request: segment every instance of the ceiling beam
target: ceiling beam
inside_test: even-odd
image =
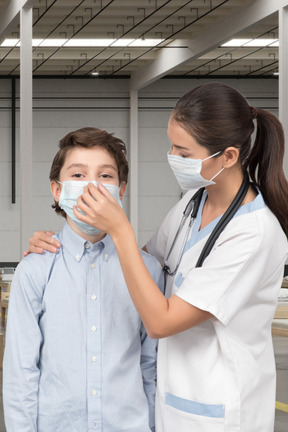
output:
[[[9,33],[14,30],[16,25],[20,23],[20,12],[22,7],[26,6],[28,7],[33,5],[33,0],[8,0],[6,5],[1,9],[0,20],[0,45]]]
[[[249,28],[254,24],[288,5],[288,0],[253,0],[249,5],[238,10],[236,12],[213,24],[199,33],[195,38],[184,40],[177,40],[165,47],[161,48],[157,57],[145,67],[138,71],[134,72],[131,76],[130,88],[133,90],[140,89],[148,85],[166,75],[185,62],[198,58],[229,40],[239,32]]]

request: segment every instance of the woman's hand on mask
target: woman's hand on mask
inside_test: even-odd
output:
[[[53,238],[54,232],[48,231],[36,231],[33,235],[29,240],[29,250],[24,252],[24,256],[26,256],[30,253],[36,253],[41,254],[45,250],[55,253],[57,252],[57,251],[61,246],[61,244],[57,240]]]
[[[113,237],[123,226],[123,224],[129,223],[127,218],[123,210],[112,195],[107,190],[100,182],[97,189],[93,184],[89,184],[84,190],[84,193],[78,198],[77,207],[75,206],[73,211],[77,218],[97,228],[101,231],[107,233]],[[80,209],[84,214],[84,215],[79,211]]]

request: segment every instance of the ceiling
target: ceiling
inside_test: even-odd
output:
[[[168,63],[167,68],[159,72],[159,76],[172,76],[203,77],[211,76],[268,77],[278,70],[278,48],[274,46],[262,47],[221,47],[220,40],[227,42],[232,34],[236,38],[260,39],[267,38],[278,39],[278,14],[275,12],[245,29],[250,22],[252,13],[251,5],[260,1],[241,0],[72,0],[34,0],[33,5],[33,39],[45,40],[38,46],[33,47],[33,76],[57,76],[76,77],[91,76],[92,72],[97,72],[99,76],[112,77],[129,77],[149,71],[149,67],[163,57]],[[126,46],[88,47],[82,42],[83,46],[69,47],[69,41],[96,39],[116,39],[118,43],[124,39],[159,39],[163,41],[154,46],[150,45],[141,47]],[[20,49],[15,42],[13,47],[0,46],[0,76],[18,76],[20,68]],[[20,36],[19,13],[18,18],[5,34],[5,38],[18,40]],[[48,40],[61,38],[66,42],[59,47],[47,47],[43,46]],[[8,0],[0,0],[0,22],[5,16]],[[242,25],[232,27],[238,15]],[[178,61],[179,54],[184,57]]]

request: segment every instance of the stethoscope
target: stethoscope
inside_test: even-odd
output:
[[[163,267],[164,272],[173,277],[177,272],[183,256],[185,246],[194,220],[197,216],[201,201],[202,196],[205,189],[204,187],[198,190],[189,201],[185,209],[177,231],[166,258]],[[245,173],[242,183],[234,199],[213,230],[203,248],[195,267],[201,267],[205,259],[210,252],[215,242],[221,233],[240,207],[250,185],[248,174]],[[167,263],[173,250],[177,240],[184,226],[190,213],[190,219],[183,241],[179,256],[175,267],[172,271]]]

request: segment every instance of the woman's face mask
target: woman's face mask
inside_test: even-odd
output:
[[[221,152],[218,152],[202,160],[200,159],[193,159],[185,158],[168,154],[168,161],[171,168],[180,186],[184,190],[195,189],[215,184],[216,183],[212,180],[222,172],[224,167],[209,180],[204,179],[201,175],[202,166],[202,162],[203,162],[219,154]]]
[[[82,195],[84,191],[84,187],[91,183],[97,187],[98,183],[97,181],[75,181],[64,181],[63,183],[59,182],[62,186],[59,202],[59,205],[79,229],[84,233],[88,235],[96,235],[101,231],[96,228],[91,226],[84,222],[79,220],[73,213],[73,206],[77,204],[78,197]],[[116,200],[122,208],[122,203],[119,195],[120,189],[118,186],[111,184],[107,184],[103,183],[103,185],[111,194]]]

